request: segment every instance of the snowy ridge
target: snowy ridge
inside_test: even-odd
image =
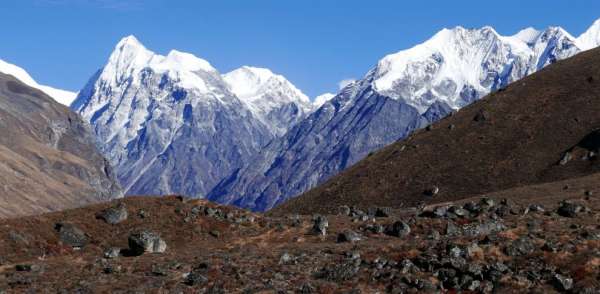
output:
[[[336,94],[330,93],[325,93],[315,97],[315,98],[313,102],[314,107],[317,108],[321,107],[323,104],[332,99],[336,96]]]
[[[543,31],[528,28],[512,36],[501,36],[493,28],[467,29],[460,27],[442,30],[420,45],[384,57],[361,79],[345,87],[336,95],[287,132],[284,136],[276,139],[267,146],[251,161],[224,180],[208,194],[210,200],[261,211],[270,209],[289,198],[296,196],[319,184],[363,158],[373,151],[405,137],[414,131],[440,119],[452,112],[481,98],[490,92],[501,88],[559,60],[570,57],[590,46],[595,47],[599,36],[598,21],[578,39],[559,27],[550,27]]]
[[[292,125],[296,123],[303,118],[311,111],[312,106],[308,97],[298,89],[283,76],[275,74],[268,69],[246,66],[244,66],[221,76],[229,86],[232,92],[246,104],[256,117],[272,129],[275,134],[282,135]],[[280,111],[287,107],[294,107],[289,111],[283,112]]]
[[[597,19],[589,29],[577,38],[577,42],[578,46],[581,50],[588,50],[600,46],[600,19]]]
[[[25,70],[13,64],[11,64],[0,59],[0,72],[13,76],[22,82],[31,87],[38,89],[42,91],[54,99],[58,102],[64,105],[69,106],[76,97],[77,93],[69,91],[58,89],[53,88],[48,86],[38,84]]]
[[[582,50],[576,47],[578,40],[559,27],[551,27],[541,33],[531,27],[511,36],[501,36],[492,27],[484,27],[480,29],[466,29],[462,27],[451,29],[444,29],[425,42],[410,49],[401,51],[384,57],[375,68],[373,74],[373,83],[377,91],[394,99],[401,99],[418,109],[422,113],[436,101],[442,101],[456,110],[472,102],[474,92],[478,96],[503,86],[524,76],[530,74],[555,61],[575,54]]]

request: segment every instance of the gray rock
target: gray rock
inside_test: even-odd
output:
[[[572,157],[571,153],[567,151],[562,156],[559,162],[559,165],[566,165],[570,160],[571,162]]]
[[[351,230],[345,230],[345,231],[339,234],[337,238],[337,242],[339,243],[346,242],[356,242],[361,240],[362,238],[359,234]]]
[[[88,238],[86,234],[80,229],[73,224],[65,223],[59,223],[55,225],[55,229],[58,231],[60,240],[65,244],[74,248],[83,248],[88,242]]]
[[[130,252],[134,255],[141,255],[145,253],[162,253],[166,251],[167,247],[167,243],[156,234],[152,232],[144,230],[139,232],[133,233],[128,237],[129,248]]]
[[[400,237],[405,237],[409,235],[411,231],[410,226],[404,222],[400,221],[396,221],[386,229],[386,234],[391,236]]]
[[[584,210],[584,206],[568,201],[562,201],[559,205],[557,212],[560,216],[573,218],[577,216],[578,214]]]
[[[526,237],[522,237],[514,241],[508,246],[506,247],[505,251],[508,256],[519,256],[531,254],[536,248],[533,242],[530,238]]]
[[[120,248],[112,247],[104,251],[104,255],[103,253],[104,258],[111,259],[118,258],[120,255],[121,250]]]
[[[207,274],[209,269],[209,265],[206,263],[202,263],[195,267],[185,276],[184,283],[190,286],[197,286],[206,285],[209,281],[205,274]]]
[[[313,223],[314,221],[313,227],[312,229],[314,233],[325,236],[327,233],[327,228],[330,226],[326,217],[321,215],[317,215],[313,217]]]
[[[119,203],[119,204],[113,207],[108,208],[100,212],[97,216],[97,218],[102,219],[107,223],[110,224],[116,224],[120,223],[124,221],[128,218],[128,212],[125,204],[123,203]]]
[[[556,289],[560,291],[568,291],[572,289],[573,287],[573,279],[569,277],[558,274],[555,274],[552,281]]]
[[[341,215],[347,216],[350,215],[351,211],[350,207],[349,207],[345,205],[344,206],[340,206],[338,209],[338,213]]]

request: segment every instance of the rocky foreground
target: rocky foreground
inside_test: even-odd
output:
[[[6,292],[94,293],[98,292],[255,293],[440,293],[461,291],[465,293],[548,292],[596,293],[600,290],[600,196],[582,190],[568,200],[550,204],[540,203],[520,204],[507,199],[481,198],[434,206],[393,210],[381,207],[364,210],[342,206],[337,215],[269,217],[206,202],[178,197],[151,198],[135,197],[79,209],[33,217],[5,220],[0,223],[0,258],[0,288]]]

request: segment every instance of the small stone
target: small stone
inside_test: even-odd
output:
[[[142,209],[140,209],[137,214],[138,214],[139,217],[143,219],[146,218],[150,217],[149,216],[149,213],[146,211]]]
[[[145,253],[162,253],[166,251],[167,245],[165,241],[161,239],[158,235],[152,232],[148,231],[142,231],[140,232],[132,233],[128,239],[129,244],[129,248],[132,254],[137,255],[141,255]]]
[[[208,283],[208,279],[205,275],[208,273],[209,265],[206,263],[201,263],[201,264],[192,269],[185,277],[184,283],[190,286],[194,286],[203,285],[207,283]]]
[[[568,291],[572,289],[573,285],[573,279],[559,274],[555,274],[553,278],[553,283],[556,289],[560,291]]]
[[[593,192],[589,190],[585,191],[585,196],[592,196],[593,194]]]
[[[321,215],[317,215],[313,217],[314,224],[312,229],[316,234],[324,236],[327,234],[327,229],[329,225],[326,217]]]
[[[450,124],[448,127],[449,130],[454,130],[455,129],[455,125],[454,124]]]
[[[360,235],[357,233],[351,230],[346,230],[338,235],[337,240],[338,243],[347,242],[356,242],[361,240],[362,239]]]
[[[525,255],[530,254],[535,250],[535,246],[530,238],[526,237],[522,237],[514,241],[508,246],[506,247],[505,251],[508,256],[521,256]]]
[[[128,218],[128,212],[124,203],[119,203],[117,206],[108,208],[98,213],[96,217],[105,221],[106,223],[111,224],[117,224],[124,221]]]
[[[424,194],[428,196],[432,197],[438,194],[440,190],[439,187],[435,186],[432,187],[424,191]]]
[[[566,165],[572,158],[572,157],[571,153],[567,151],[562,156],[559,162],[559,165]]]
[[[350,215],[351,211],[350,207],[343,205],[338,208],[338,213],[341,215],[346,216]]]
[[[374,216],[377,217],[381,218],[385,217],[389,217],[391,213],[391,209],[388,207],[378,207],[375,212]]]
[[[39,271],[40,267],[39,265],[25,264],[19,264],[15,266],[15,270],[18,271],[23,271],[28,272],[35,271]]]
[[[111,259],[118,258],[120,254],[120,248],[112,247],[103,252],[105,253],[103,254],[104,258]]]
[[[279,263],[279,264],[283,264],[285,265],[294,263],[295,260],[294,259],[289,253],[285,252],[285,254],[284,252],[280,258]]]
[[[55,229],[58,231],[60,240],[65,244],[74,248],[83,248],[88,242],[88,238],[84,232],[80,229],[72,224],[66,223],[59,223],[55,225]]]
[[[485,121],[489,119],[489,114],[488,112],[484,110],[480,110],[475,116],[473,119],[473,120],[477,122],[481,122]]]
[[[391,236],[400,237],[405,237],[409,235],[411,231],[410,226],[404,222],[400,221],[396,221],[390,226],[386,229],[386,234]]]
[[[208,233],[215,238],[219,238],[220,236],[220,231],[216,230],[212,230]]]
[[[559,205],[557,212],[560,216],[574,218],[572,217],[576,217],[578,213],[582,211],[584,207],[576,203],[575,203],[568,201],[562,201]]]

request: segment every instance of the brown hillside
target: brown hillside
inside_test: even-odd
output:
[[[600,170],[595,151],[600,147],[600,134],[593,131],[600,127],[600,49],[593,49],[548,67],[537,73],[512,84],[504,90],[488,95],[483,99],[434,124],[430,130],[422,130],[403,140],[393,144],[370,156],[318,187],[275,208],[271,213],[278,214],[292,212],[308,213],[334,211],[339,205],[355,205],[361,207],[379,205],[399,207],[414,205],[421,202],[429,203],[455,200],[475,195],[527,185],[561,180],[591,174]],[[571,160],[562,166],[558,164],[565,153],[572,149]],[[439,193],[432,197],[423,192],[439,186]]]
[[[40,213],[57,210],[76,207],[96,202],[109,200],[122,194],[108,163],[96,149],[93,139],[86,124],[74,113],[37,89],[30,88],[11,76],[0,74],[0,218]]]

